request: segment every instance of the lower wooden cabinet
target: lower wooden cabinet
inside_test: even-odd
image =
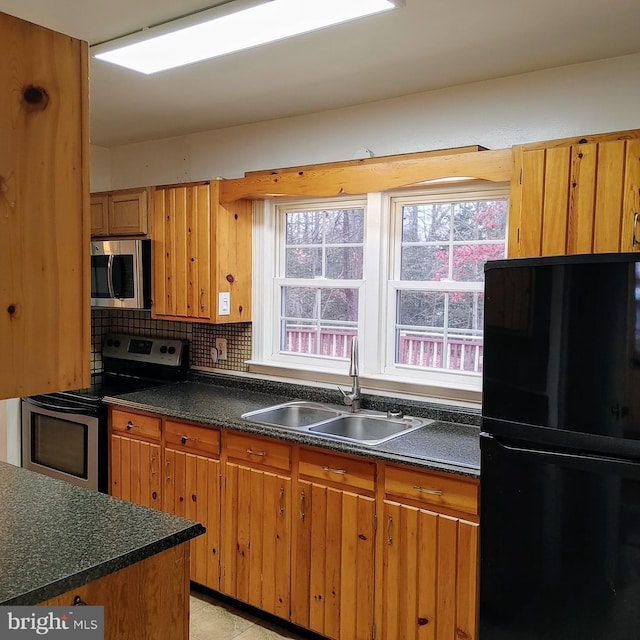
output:
[[[373,625],[375,530],[375,499],[373,495],[376,464],[351,458],[305,449],[300,450],[299,475],[296,498],[299,506],[294,516],[295,561],[292,566],[292,596],[291,621],[329,638],[372,639]]]
[[[84,605],[104,606],[105,640],[142,639],[154,639],[189,640],[189,608],[190,598],[188,573],[189,559],[189,546],[183,543],[63,594],[40,603],[45,606],[74,606],[79,599]]]
[[[282,468],[284,460],[289,468],[290,446],[278,443],[229,433],[229,455],[244,458],[254,458],[255,462],[230,460],[225,463],[223,473],[224,481],[222,519],[221,592],[285,619],[289,619],[290,601],[291,546],[291,477]]]
[[[334,640],[368,640],[372,638],[419,640],[477,640],[478,537],[478,480],[355,456],[170,419],[111,408],[111,494],[203,523],[208,532],[191,542],[191,580]]]

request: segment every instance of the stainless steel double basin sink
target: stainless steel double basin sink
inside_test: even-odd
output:
[[[381,412],[362,410],[356,413],[341,410],[319,403],[300,401],[293,401],[245,413],[241,417],[245,420],[258,424],[278,427],[329,438],[369,445],[377,445],[420,428],[434,421],[422,418],[394,416]]]

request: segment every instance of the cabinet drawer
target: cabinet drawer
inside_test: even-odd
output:
[[[158,440],[160,439],[161,418],[157,417],[135,414],[117,410],[113,410],[111,414],[111,422],[113,430],[134,436],[142,436]]]
[[[361,490],[374,491],[375,483],[375,464],[358,459],[330,454],[320,451],[305,449],[300,449],[299,474],[324,482],[331,482]]]
[[[450,508],[455,510],[477,515],[478,511],[478,482],[471,480],[467,481],[441,475],[431,474],[408,469],[387,466],[385,473],[385,491],[388,495],[411,499],[423,503]]]
[[[226,433],[226,450],[229,458],[262,465],[276,469],[290,471],[291,465],[291,449],[289,445],[278,442],[231,433]]]
[[[219,455],[220,449],[220,433],[217,429],[167,420],[165,422],[165,440],[167,445],[179,449],[184,449],[195,450],[202,453],[215,455]]]

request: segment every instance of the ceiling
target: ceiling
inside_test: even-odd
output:
[[[640,2],[636,0],[468,0],[404,0],[404,5],[396,10],[238,53],[149,76],[145,76],[92,59],[90,69],[91,143],[107,147],[310,113],[547,68],[640,52]],[[94,0],[0,0],[0,10],[94,44],[221,3],[225,0]]]

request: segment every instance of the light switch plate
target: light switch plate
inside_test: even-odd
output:
[[[218,304],[218,315],[230,315],[230,292],[219,292],[218,297],[219,295]]]

